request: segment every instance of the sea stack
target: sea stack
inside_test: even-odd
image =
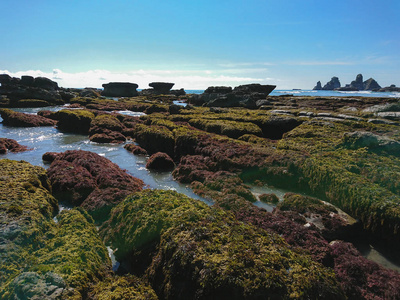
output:
[[[316,85],[313,89],[314,90],[322,90],[322,86],[320,81],[318,81]]]
[[[332,90],[337,89],[341,87],[341,84],[338,78],[339,77],[332,77],[330,81],[326,83],[322,89],[323,90]]]

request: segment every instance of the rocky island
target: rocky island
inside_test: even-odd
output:
[[[1,74],[1,117],[4,128],[55,127],[59,134],[78,134],[91,143],[121,147],[131,156],[145,157],[149,172],[171,172],[175,180],[188,185],[204,202],[170,190],[149,189],[143,181],[101,155],[79,149],[42,153],[47,169],[22,161],[0,158],[1,229],[0,234],[0,299],[398,299],[400,292],[400,274],[364,257],[360,245],[373,245],[393,261],[399,263],[400,235],[400,103],[398,98],[356,97],[319,97],[269,96],[275,86],[252,84],[233,87],[211,86],[201,94],[175,94],[172,83],[152,83],[149,90],[132,95],[137,84],[109,83],[102,92],[95,89],[63,89],[44,79],[15,79]],[[13,140],[0,138],[2,153],[32,151]],[[254,190],[271,185],[288,191],[282,196]],[[36,114],[28,114],[14,109],[38,105],[47,107]],[[358,76],[351,86],[369,88],[373,83]],[[144,112],[141,116],[122,115],[121,111]],[[339,81],[336,77],[327,87],[337,88]],[[107,87],[113,95],[114,99],[103,97]],[[57,110],[49,110],[50,105],[67,105]],[[176,105],[177,99],[186,105]],[[112,261],[116,257],[118,269]]]
[[[362,74],[358,74],[355,80],[348,84],[342,87],[338,77],[332,77],[332,79],[326,84],[325,84],[322,88],[320,80],[317,84],[313,89],[314,90],[327,90],[350,91],[379,91],[381,90],[381,86],[372,78],[369,79],[365,81],[363,81],[363,76]]]

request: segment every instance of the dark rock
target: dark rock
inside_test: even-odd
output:
[[[180,112],[184,107],[180,105],[175,104],[171,104],[169,107],[169,113],[172,114],[179,114]]]
[[[47,78],[43,77],[37,77],[34,79],[33,86],[35,87],[47,90],[57,90],[58,88],[58,84],[55,82]]]
[[[4,154],[8,151],[16,153],[19,152],[23,152],[29,150],[27,146],[20,145],[18,142],[12,139],[2,138],[0,138],[0,154]]]
[[[350,84],[351,87],[356,89],[359,90],[364,90],[363,74],[362,76],[362,74],[358,74],[356,77],[355,81],[352,81]]]
[[[172,90],[171,89],[170,94],[177,96],[182,96],[186,95],[186,93],[184,89],[182,88],[178,90]]]
[[[28,86],[33,86],[35,80],[33,76],[24,75],[26,76],[21,76],[21,79],[20,84]]]
[[[133,144],[127,144],[123,147],[128,151],[131,152],[136,155],[146,155],[148,154],[146,150],[137,145]]]
[[[102,93],[100,93],[104,96],[113,97],[133,97],[138,95],[137,89],[138,85],[134,83],[122,82],[110,82],[110,83],[102,85],[104,89]]]
[[[381,86],[372,78],[369,79],[364,82],[364,90],[372,90],[381,89]]]
[[[233,93],[238,94],[243,94],[256,93],[265,94],[265,96],[266,96],[272,92],[276,87],[275,85],[270,85],[252,84],[248,84],[246,85],[242,85],[234,88]]]
[[[397,86],[393,84],[388,87],[385,87],[378,90],[376,91],[381,92],[400,92],[400,87],[395,87]]]
[[[5,125],[17,127],[29,127],[50,126],[54,126],[56,123],[56,121],[37,115],[27,114],[13,111],[9,109],[0,109],[0,114],[3,119],[3,124]]]
[[[146,166],[147,169],[163,171],[168,171],[174,169],[175,165],[173,161],[169,155],[165,153],[159,152],[158,152],[154,154],[148,159]]]
[[[341,91],[359,91],[359,89],[351,86],[348,84],[347,83],[345,87],[341,87],[334,90]]]
[[[213,87],[209,87],[203,92],[206,94],[227,94],[232,92],[232,88],[231,87],[219,86],[211,86]]]
[[[341,87],[340,81],[339,81],[338,77],[332,77],[330,81],[326,83],[322,89],[323,90],[332,90],[337,89]]]
[[[151,82],[153,83],[149,83],[149,86],[153,88],[155,94],[165,94],[165,95],[169,94],[171,89],[174,85],[174,83],[158,82]]]
[[[97,98],[101,97],[101,91],[97,89],[93,88],[86,88],[79,92],[79,96],[82,97]]]
[[[302,122],[295,118],[275,116],[268,119],[263,122],[260,126],[262,130],[263,134],[264,137],[272,139],[281,139],[284,133],[288,132],[292,130],[301,124]]]
[[[56,159],[59,154],[60,153],[54,152],[47,152],[42,155],[42,160],[45,162],[51,163],[52,162]]]
[[[320,81],[318,81],[316,85],[313,89],[314,90],[322,90],[322,86]]]
[[[7,74],[0,74],[0,83],[3,84],[9,84],[11,81],[11,76]]]

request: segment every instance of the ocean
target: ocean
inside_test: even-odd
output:
[[[400,92],[383,92],[361,91],[340,91],[310,90],[273,90],[270,95],[273,96],[287,95],[300,96],[304,96],[327,97],[327,96],[334,97],[348,97],[352,96],[371,97],[387,97],[400,98]],[[205,90],[185,90],[187,94],[202,94]]]

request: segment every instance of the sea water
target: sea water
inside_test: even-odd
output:
[[[296,96],[304,96],[327,97],[348,97],[352,96],[357,97],[379,97],[400,98],[400,92],[383,92],[361,91],[336,91],[314,90],[275,90],[270,93],[271,96],[291,95]],[[200,94],[204,92],[204,90],[186,90],[186,94]]]

